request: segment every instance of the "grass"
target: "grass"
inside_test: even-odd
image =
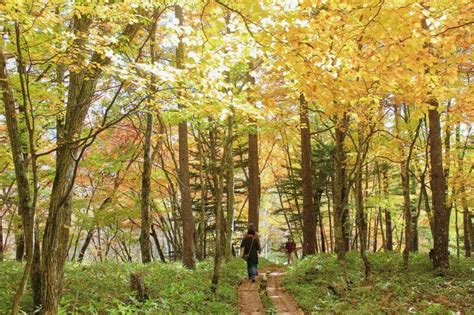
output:
[[[457,313],[474,314],[474,259],[451,257],[451,268],[443,274],[433,269],[427,254],[412,254],[410,258],[410,266],[408,271],[401,270],[402,260],[400,253],[385,253],[369,254],[369,258],[372,268],[372,276],[369,282],[364,281],[363,267],[357,253],[350,253],[347,258],[347,264],[344,269],[333,255],[319,255],[300,260],[294,265],[289,267],[283,283],[287,289],[304,310],[308,312],[359,314],[396,314],[419,313],[442,314]],[[350,281],[348,285],[345,279],[345,272]]]
[[[66,264],[64,289],[61,301],[60,312],[65,314],[76,313],[96,314],[101,313],[113,314],[162,313],[182,314],[187,313],[220,313],[232,314],[238,313],[238,285],[246,273],[245,262],[241,259],[234,259],[222,266],[220,284],[216,293],[212,293],[211,289],[212,261],[206,261],[198,264],[196,271],[187,270],[177,263],[164,264],[156,262],[145,265],[137,263],[116,263],[108,262],[85,265],[70,263]],[[8,313],[11,306],[11,301],[24,265],[16,262],[8,261],[0,264],[0,314]],[[131,272],[142,272],[145,276],[145,281],[150,299],[142,304],[134,299],[135,294],[130,287],[130,276]],[[27,312],[32,312],[32,302],[31,291],[27,291],[21,308]]]

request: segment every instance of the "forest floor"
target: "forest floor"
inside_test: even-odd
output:
[[[380,253],[368,255],[372,269],[371,280],[365,281],[363,268],[357,253],[349,253],[344,269],[333,254],[320,254],[296,261],[295,265],[285,266],[270,264],[267,260],[261,259],[258,281],[254,284],[245,279],[246,265],[242,259],[233,259],[222,266],[220,282],[216,293],[212,292],[210,280],[212,275],[213,265],[211,259],[200,263],[195,271],[186,270],[179,262],[166,264],[155,262],[144,265],[140,263],[122,263],[108,262],[84,264],[70,263],[66,265],[63,295],[61,301],[60,312],[70,314],[111,314],[160,313],[181,314],[186,313],[215,314],[280,314],[322,313],[327,314],[426,314],[474,314],[474,259],[450,257],[451,268],[442,273],[433,269],[427,254],[411,254],[408,272],[401,268],[401,253]],[[24,264],[12,261],[0,262],[0,314],[9,313],[12,297],[16,289]],[[133,290],[130,286],[131,273],[143,274],[150,299],[144,302],[137,301]],[[27,290],[21,309],[27,313],[33,313],[31,290]]]
[[[433,268],[427,253],[410,254],[410,262],[408,270],[402,269],[402,257],[400,253],[380,253],[368,255],[372,270],[369,281],[365,279],[363,267],[358,253],[352,252],[347,255],[346,266],[342,266],[333,255],[321,254],[297,261],[294,265],[288,267],[283,277],[282,284],[295,299],[305,312],[311,312],[337,314],[474,314],[474,258],[469,258],[450,256],[450,269],[442,272]]]

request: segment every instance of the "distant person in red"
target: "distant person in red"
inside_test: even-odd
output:
[[[289,237],[289,238],[285,245],[285,251],[287,255],[288,263],[288,264],[292,264],[293,262],[293,254],[296,250],[296,244],[293,239],[294,238]]]

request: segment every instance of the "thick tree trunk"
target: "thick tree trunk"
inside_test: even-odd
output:
[[[15,260],[19,262],[23,261],[24,256],[25,252],[25,244],[24,240],[23,227],[22,225],[18,225],[17,228],[18,229],[15,233]]]
[[[315,219],[313,205],[312,180],[311,151],[310,126],[308,116],[308,106],[303,93],[300,93],[300,124],[301,146],[301,161],[302,183],[303,205],[303,256],[315,254],[316,236]]]
[[[186,121],[180,122],[178,127],[179,147],[179,183],[181,195],[181,215],[183,227],[183,247],[182,256],[184,266],[191,269],[194,269],[196,265],[195,260],[195,245],[194,247],[195,228],[192,207],[192,202],[190,185],[189,164],[188,126]],[[178,69],[184,68],[184,44],[181,37],[176,50],[176,64]],[[184,25],[184,18],[182,9],[179,5],[175,5],[175,17],[178,19],[180,27]]]
[[[450,218],[449,211],[446,206],[446,184],[443,170],[442,147],[440,132],[441,131],[439,114],[438,109],[438,104],[436,100],[431,100],[430,105],[431,107],[428,112],[429,122],[430,165],[431,177],[432,201],[432,205],[434,217],[434,225],[433,229],[434,235],[434,250],[433,267],[449,268],[449,255],[448,251],[449,235],[449,220]]]
[[[142,261],[143,263],[147,263],[151,261],[151,250],[150,233],[151,229],[150,210],[150,201],[151,181],[152,159],[151,141],[153,128],[153,114],[147,111],[146,116],[146,129],[144,141],[144,158],[142,174],[141,206],[141,231],[139,239]]]

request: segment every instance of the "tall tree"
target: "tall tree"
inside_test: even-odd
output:
[[[449,223],[450,215],[449,210],[446,206],[446,183],[443,168],[441,132],[440,116],[438,110],[438,100],[432,99],[429,104],[430,106],[428,111],[429,125],[430,164],[432,197],[432,204],[434,220],[433,232],[434,246],[433,267],[449,268],[449,254],[448,250],[449,236]]]
[[[12,314],[18,314],[22,298],[29,278],[32,265],[34,245],[34,211],[28,177],[28,169],[26,157],[29,153],[23,151],[22,144],[22,137],[18,120],[15,101],[7,70],[7,64],[5,56],[3,52],[3,40],[0,40],[0,85],[2,89],[6,120],[15,172],[19,201],[18,205],[20,214],[22,219],[23,232],[22,239],[24,237],[26,262],[22,278],[12,304]],[[25,120],[29,119],[25,116]]]
[[[301,147],[301,161],[302,183],[303,205],[303,256],[315,254],[316,237],[315,216],[313,206],[312,177],[311,154],[311,135],[308,114],[308,105],[303,93],[301,93],[299,98],[300,106],[300,125]]]
[[[141,201],[141,231],[139,240],[142,259],[143,264],[151,261],[151,249],[150,234],[151,230],[150,207],[151,176],[152,160],[152,156],[151,143],[153,127],[153,114],[150,112],[146,112],[146,128],[144,140],[144,153],[142,176]]]
[[[248,181],[249,209],[248,222],[254,224],[256,230],[258,231],[259,223],[260,191],[260,181],[259,158],[258,133],[258,127],[255,121],[251,119],[251,130],[248,135],[248,168],[249,176]],[[248,74],[248,80],[250,85],[249,90],[249,100],[252,104],[254,100],[254,91],[255,79],[252,75]],[[252,62],[250,66],[252,68]]]
[[[179,184],[181,196],[181,213],[183,228],[183,251],[182,255],[183,259],[183,263],[187,268],[194,269],[195,267],[195,244],[194,240],[195,234],[195,228],[192,210],[192,204],[189,169],[189,156],[188,133],[188,128],[187,121],[184,120],[179,123],[178,129],[179,145]],[[184,47],[183,38],[181,34],[176,51],[176,64],[178,69],[184,69]],[[184,18],[182,6],[175,5],[175,16],[179,22],[179,26],[184,26]],[[182,92],[178,91],[178,102],[180,97],[182,97]]]

